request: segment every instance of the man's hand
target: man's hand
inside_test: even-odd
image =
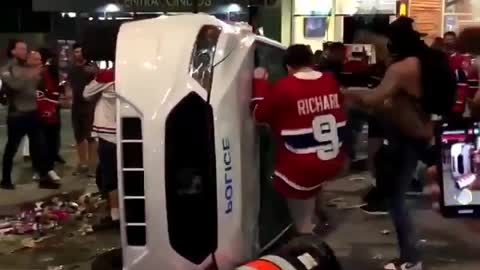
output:
[[[91,63],[87,65],[84,68],[86,72],[91,74],[95,74],[97,73],[99,69],[95,64]]]
[[[254,71],[254,76],[253,74],[254,79],[264,80],[268,80],[269,76],[268,72],[265,68],[261,67],[257,67]]]
[[[433,204],[432,205],[435,210],[439,211],[440,209],[440,204],[442,199],[441,196],[441,192],[440,188],[438,184],[438,179],[440,178],[438,168],[437,166],[433,166],[427,169],[427,178],[429,182],[429,187],[428,189],[431,195],[433,200]],[[480,220],[465,220],[465,224],[467,225],[470,230],[476,233],[480,233]]]

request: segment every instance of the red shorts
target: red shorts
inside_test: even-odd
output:
[[[319,161],[315,154],[313,160],[309,157],[303,156],[299,159],[286,158],[284,163],[280,159],[277,165],[273,180],[276,191],[286,198],[291,199],[308,199],[316,195],[321,190],[324,183],[333,180],[337,177],[344,171],[347,158],[345,154],[341,153],[335,160],[325,161]]]

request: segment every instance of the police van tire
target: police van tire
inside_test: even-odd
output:
[[[122,270],[123,268],[122,255],[122,250],[120,247],[119,249],[115,249],[102,254],[101,254],[94,259],[91,265],[91,270]]]
[[[339,263],[333,251],[319,236],[313,235],[303,235],[294,239],[274,253],[264,256],[241,267],[237,268],[237,270],[326,270],[340,270],[341,268]]]

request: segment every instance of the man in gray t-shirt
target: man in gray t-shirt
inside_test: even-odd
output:
[[[80,44],[75,44],[73,48],[74,50],[74,62],[68,72],[68,77],[67,79],[72,92],[73,101],[72,102],[72,124],[76,141],[78,158],[78,166],[74,174],[85,174],[89,172],[89,168],[96,166],[96,144],[91,135],[95,106],[95,102],[84,100],[83,93],[86,85],[94,79],[97,68],[93,63],[89,63],[85,58]]]
[[[9,63],[0,69],[0,76],[4,85],[8,100],[7,133],[8,137],[3,156],[2,179],[0,183],[0,188],[9,190],[15,189],[11,177],[11,173],[13,165],[13,159],[23,138],[27,135],[31,145],[33,166],[39,173],[41,178],[39,184],[39,188],[52,189],[59,189],[60,183],[56,181],[58,177],[54,171],[52,162],[48,160],[44,146],[45,144],[40,120],[37,108],[37,90],[41,77],[41,66],[36,67],[27,65],[26,61],[28,52],[26,43],[18,40],[12,40],[9,45],[8,52],[10,59]]]

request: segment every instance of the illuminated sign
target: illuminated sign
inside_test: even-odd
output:
[[[336,15],[345,15],[366,14],[364,15],[373,14],[390,14],[392,15],[396,14],[397,2],[396,0],[341,0],[336,2]]]
[[[332,7],[332,0],[298,0],[294,1],[294,14],[297,15],[329,15],[331,11]]]

